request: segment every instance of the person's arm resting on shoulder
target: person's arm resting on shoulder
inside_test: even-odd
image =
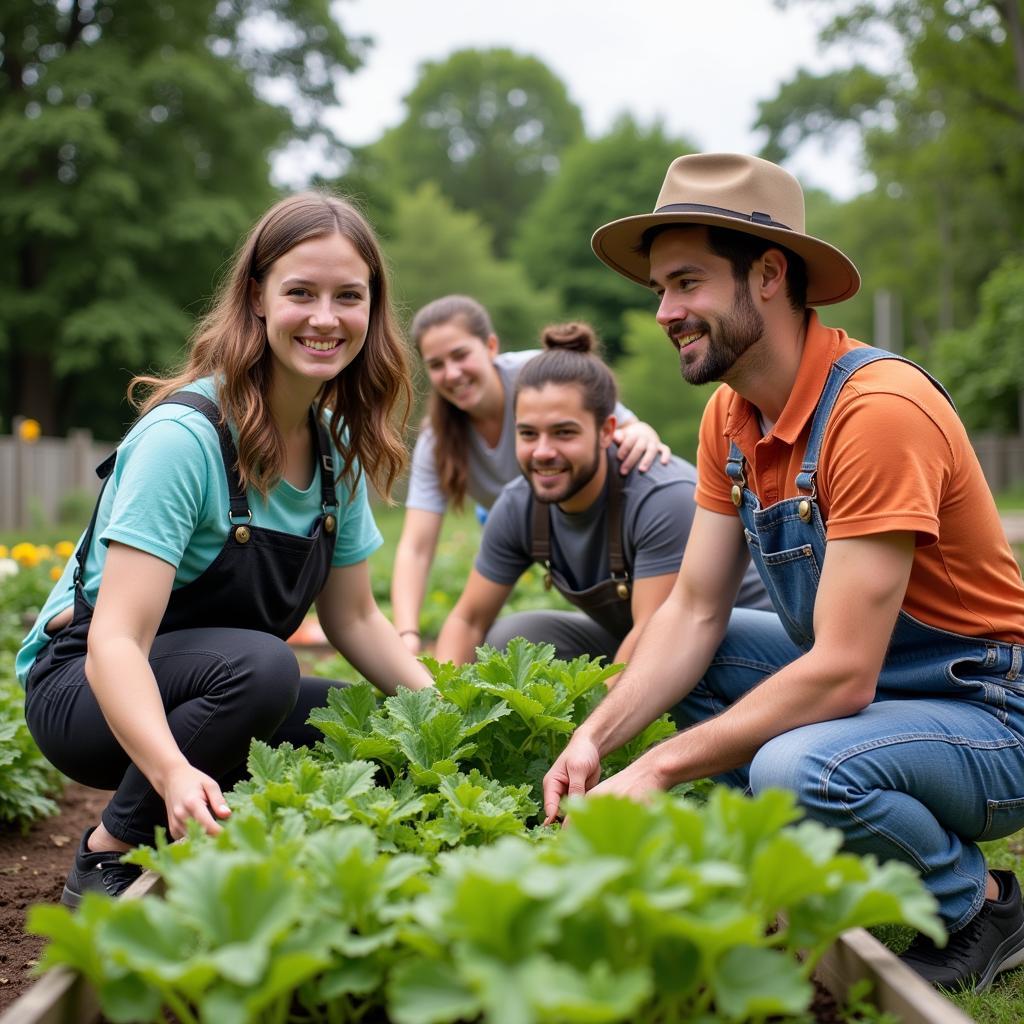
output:
[[[177,839],[185,833],[187,819],[195,819],[210,835],[221,831],[214,816],[224,818],[230,813],[217,782],[190,764],[172,735],[148,657],[171,592],[176,568],[158,557],[115,541],[110,541],[90,631],[84,672],[111,730],[126,753],[165,801],[170,834]]]
[[[658,433],[651,425],[637,419],[630,412],[615,429],[613,436],[617,449],[621,473],[625,476],[634,466],[643,473],[658,459],[664,464],[669,464],[671,453],[669,447],[661,441]]]
[[[333,567],[316,601],[316,609],[323,630],[330,643],[346,657],[356,669],[385,693],[393,694],[399,684],[415,690],[432,685],[430,674],[398,639],[393,626],[379,609],[373,597],[367,561],[363,560],[353,564]]]
[[[395,626],[405,645],[414,654],[419,654],[422,648],[419,620],[431,568],[443,522],[443,515],[425,510],[409,508],[405,513],[401,535],[397,546],[391,586],[392,616]]]
[[[496,583],[488,579],[474,568],[471,572],[464,589],[455,606],[449,614],[440,633],[437,644],[437,659],[442,662],[451,660],[457,664],[466,664],[474,661],[476,648],[481,644],[511,591],[513,586]]]

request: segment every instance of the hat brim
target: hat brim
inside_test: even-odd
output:
[[[819,239],[783,228],[761,225],[734,217],[701,212],[697,213],[666,212],[640,215],[619,219],[596,229],[590,244],[598,258],[616,272],[646,287],[650,287],[649,258],[640,248],[644,233],[654,226],[689,225],[721,226],[774,241],[802,257],[806,263],[808,276],[807,305],[818,306],[837,303],[852,297],[860,289],[861,277],[854,263],[835,247]]]

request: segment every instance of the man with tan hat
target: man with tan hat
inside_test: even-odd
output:
[[[934,985],[985,989],[999,972],[1024,961],[1024,913],[1019,885],[1010,871],[989,871],[977,843],[1024,828],[1024,586],[969,439],[943,387],[913,364],[823,325],[812,307],[842,301],[858,291],[860,274],[843,252],[805,232],[802,190],[790,173],[767,161],[730,153],[678,157],[669,169],[653,213],[616,220],[595,232],[592,245],[601,261],[659,296],[658,319],[678,353],[682,376],[690,383],[723,382],[707,404],[700,430],[696,514],[677,582],[647,626],[619,683],[575,734],[544,779],[545,810],[553,820],[563,796],[591,791],[635,796],[707,775],[758,792],[770,786],[791,789],[808,815],[843,832],[848,850],[909,862],[920,871],[951,934],[944,950],[919,935],[903,960]],[[600,784],[600,760],[669,708],[684,730]],[[752,557],[779,616],[731,607],[744,567]]]

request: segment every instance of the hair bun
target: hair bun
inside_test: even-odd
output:
[[[600,341],[594,329],[587,323],[580,321],[574,321],[566,323],[550,325],[543,330],[541,340],[545,350],[561,349],[585,353],[597,354],[600,349]]]

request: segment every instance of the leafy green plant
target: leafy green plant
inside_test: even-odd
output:
[[[74,916],[59,906],[34,908],[29,929],[50,939],[41,965],[67,964],[93,982],[110,1021],[158,1021],[166,1007],[184,1024],[392,1021],[396,1024],[608,1022],[758,1022],[776,1014],[799,1020],[810,1002],[812,965],[842,930],[894,921],[942,938],[933,900],[909,868],[839,853],[840,833],[798,819],[792,795],[776,792],[753,799],[716,787],[703,805],[666,793],[644,807],[612,796],[574,801],[570,829],[535,827],[537,769],[604,693],[603,681],[617,669],[584,659],[558,662],[549,648],[516,641],[505,654],[483,648],[477,666],[432,665],[437,688],[380,699],[366,683],[336,691],[312,718],[325,737],[314,749],[252,744],[248,778],[229,794],[233,813],[215,839],[193,824],[184,841],[135,851],[130,859],[164,876],[164,900],[112,901],[90,893]]]
[[[389,1012],[397,1024],[440,1024],[482,1018],[490,1022],[628,1021],[639,1024],[667,1021],[764,1021],[768,1016],[801,1014],[811,1002],[810,974],[821,955],[842,931],[883,919],[905,921],[939,939],[943,934],[932,900],[909,867],[838,853],[841,835],[812,822],[800,822],[791,795],[772,791],[753,800],[720,786],[702,809],[664,795],[645,807],[612,796],[574,801],[571,827],[544,845],[506,838],[485,851],[462,849],[440,857],[437,881],[411,904],[421,956],[398,964],[389,984]]]
[[[55,814],[58,809],[52,797],[60,792],[63,777],[43,757],[30,734],[24,718],[24,691],[14,678],[13,654],[0,650],[0,824],[15,824],[25,829],[33,821]]]

